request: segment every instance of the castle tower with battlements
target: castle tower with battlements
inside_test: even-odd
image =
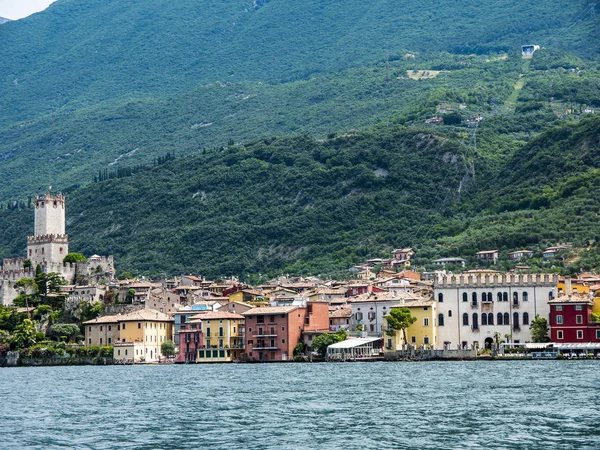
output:
[[[35,197],[34,235],[27,238],[27,258],[3,259],[3,265],[0,269],[0,304],[10,305],[18,294],[14,283],[24,278],[34,278],[38,265],[42,271],[46,273],[54,272],[59,274],[70,284],[77,283],[86,285],[113,280],[115,273],[113,256],[108,257],[95,255],[84,261],[69,263],[62,263],[69,250],[69,239],[65,229],[66,222],[65,215],[65,197],[61,194],[49,193]],[[31,265],[25,265],[27,259],[31,260]]]
[[[28,237],[27,258],[30,259],[34,268],[38,265],[43,266],[54,266],[61,265],[64,258],[68,253],[68,236],[65,232],[65,200],[62,194],[54,195],[50,193],[35,197],[35,215],[34,236]]]

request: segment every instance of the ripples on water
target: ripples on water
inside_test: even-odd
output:
[[[91,448],[95,449],[198,448],[256,449],[325,448],[379,449],[384,448],[441,449],[486,448],[503,449],[600,448],[600,363],[595,361],[520,361],[516,362],[462,362],[307,364],[61,367],[0,369],[0,421],[3,435],[0,448]]]

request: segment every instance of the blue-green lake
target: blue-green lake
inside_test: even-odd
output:
[[[1,449],[39,448],[140,449],[211,448],[238,449],[374,449],[387,448],[438,449],[490,448],[499,449],[600,449],[600,361],[507,361],[499,362],[355,363],[333,364],[181,365],[22,368],[0,369],[0,422],[2,426]]]

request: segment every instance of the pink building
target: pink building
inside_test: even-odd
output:
[[[286,361],[292,359],[294,349],[300,341],[303,332],[329,332],[329,303],[308,301],[305,307],[299,306],[264,307],[254,308],[243,313],[246,322],[246,334],[245,351],[250,361]]]
[[[192,322],[190,323],[181,325],[178,336],[179,336],[179,353],[175,361],[176,362],[196,362],[197,354],[198,349],[204,347],[204,343],[202,329],[202,322]]]

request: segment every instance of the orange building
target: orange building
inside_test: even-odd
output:
[[[329,331],[329,303],[308,301],[305,306],[294,306],[264,307],[254,308],[243,313],[246,323],[246,337],[245,348],[248,359],[255,361],[286,361],[292,359],[294,349],[300,341],[303,332],[320,333]]]

